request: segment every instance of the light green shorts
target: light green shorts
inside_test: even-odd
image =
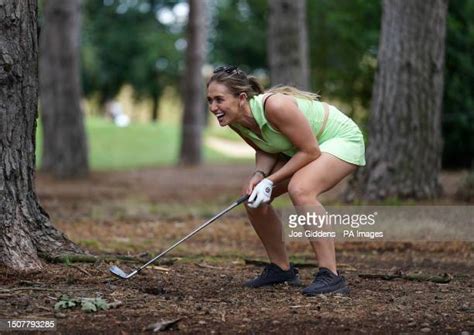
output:
[[[319,144],[321,152],[329,153],[345,161],[356,165],[363,166],[366,164],[365,157],[365,146],[363,136],[359,128],[352,119],[348,117],[334,106],[330,106],[330,110],[325,129],[319,138]]]

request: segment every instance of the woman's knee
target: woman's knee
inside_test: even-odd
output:
[[[302,204],[306,204],[315,200],[318,194],[317,190],[313,187],[311,187],[315,185],[307,185],[302,182],[291,180],[288,186],[288,193],[292,201],[295,205]]]

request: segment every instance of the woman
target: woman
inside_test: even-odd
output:
[[[253,288],[281,283],[299,284],[298,271],[290,264],[282,236],[282,227],[277,215],[269,203],[276,197],[287,192],[294,206],[298,208],[311,206],[321,208],[321,205],[317,199],[320,194],[332,188],[344,178],[365,164],[363,136],[355,123],[334,107],[317,101],[318,95],[288,87],[277,87],[265,92],[255,78],[247,75],[235,66],[217,67],[207,84],[209,110],[216,116],[220,126],[229,126],[256,150],[256,169],[244,187],[244,192],[250,195],[246,208],[250,221],[264,246],[270,261],[260,276],[245,283],[245,286]],[[303,294],[310,295],[330,293],[347,293],[349,290],[343,277],[337,274],[334,239],[319,239],[310,241],[320,268],[312,284],[303,290]]]

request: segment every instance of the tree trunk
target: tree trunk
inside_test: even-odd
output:
[[[158,92],[153,92],[152,97],[152,104],[151,119],[152,123],[156,123],[158,121],[159,113],[159,96]]]
[[[38,203],[34,188],[35,158],[35,137],[37,110],[38,88],[37,57],[38,53],[37,32],[37,0],[6,0],[0,6],[0,83],[0,260],[0,264],[16,270],[32,270],[42,268],[38,253],[52,255],[65,251],[80,252],[80,249],[71,242],[61,233],[52,226],[47,215]]]
[[[42,27],[40,39],[40,88],[41,116],[43,131],[42,170],[51,173],[58,178],[82,177],[88,174],[88,152],[81,101],[79,58],[80,16],[80,0],[59,1],[55,0],[44,0],[44,23]]]
[[[308,48],[306,18],[306,0],[269,0],[268,41],[268,53],[270,69],[271,84],[276,85],[281,84],[292,85],[304,90],[309,90],[309,71]]]
[[[431,1],[419,0],[385,0],[383,6],[382,29],[378,57],[378,67],[374,85],[369,128],[369,135],[367,153],[367,166],[359,171],[352,183],[353,189],[347,193],[348,201],[356,196],[369,200],[383,199],[388,197],[409,198],[432,198],[437,196],[441,190],[438,177],[441,167],[441,156],[442,144],[440,119],[442,105],[446,15],[447,17],[447,0],[435,0]]]
[[[204,97],[204,84],[201,71],[204,61],[206,50],[207,37],[206,20],[205,14],[206,12],[207,2],[203,0],[189,0],[190,7],[187,33],[188,39],[188,43],[186,53],[186,64],[184,88],[184,111],[182,123],[182,136],[180,156],[180,164],[187,165],[199,165],[202,161],[202,134],[204,122],[203,121],[202,101]]]

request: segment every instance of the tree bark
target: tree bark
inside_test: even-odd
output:
[[[367,153],[367,166],[363,169],[359,170],[351,184],[352,188],[347,194],[348,201],[356,197],[369,200],[383,199],[388,197],[409,198],[433,198],[439,195],[441,190],[438,177],[441,167],[442,140],[441,135],[441,115],[443,91],[443,78],[445,43],[445,33],[447,10],[447,0],[424,1],[385,0],[383,4],[382,27],[378,57],[378,67],[374,84],[369,127],[369,135]]]
[[[42,171],[50,172],[57,178],[81,177],[87,175],[89,170],[88,161],[88,151],[81,102],[79,59],[80,15],[80,0],[70,0],[64,1],[44,0],[44,23],[42,27],[40,39],[40,88],[41,116],[43,132]]]
[[[204,61],[206,50],[207,37],[206,20],[206,13],[207,1],[203,0],[189,0],[190,7],[187,33],[188,39],[188,43],[186,53],[186,64],[184,88],[184,112],[182,122],[182,137],[180,155],[180,164],[185,165],[199,165],[202,161],[202,133],[204,124],[203,119],[202,101],[204,96],[204,84],[201,71]]]
[[[0,5],[0,67],[0,243],[0,264],[16,270],[32,270],[41,268],[41,263],[38,256],[39,252],[51,255],[66,251],[73,252],[81,252],[79,248],[52,226],[48,216],[38,203],[34,188],[35,166],[35,136],[37,112],[38,87],[37,58],[38,53],[37,30],[37,4],[35,0],[3,0]]]
[[[270,69],[271,84],[276,85],[281,84],[294,86],[304,90],[309,90],[309,73],[308,38],[306,20],[306,0],[269,0],[268,41],[268,57]]]

